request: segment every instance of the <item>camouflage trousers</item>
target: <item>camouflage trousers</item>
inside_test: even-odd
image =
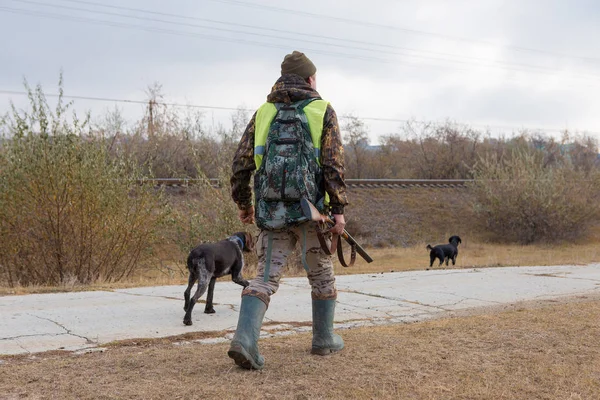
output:
[[[337,299],[337,293],[333,268],[332,256],[326,255],[321,248],[317,235],[317,224],[311,221],[296,227],[280,231],[261,231],[257,241],[256,248],[258,259],[258,274],[243,291],[242,295],[258,296],[268,306],[271,296],[277,292],[282,272],[288,257],[298,243],[300,247],[305,253],[305,261],[308,268],[307,276],[312,289],[312,299],[319,300]],[[269,234],[271,237],[271,256],[268,277],[265,281],[265,269],[268,253]],[[329,246],[331,234],[326,234],[326,240]]]

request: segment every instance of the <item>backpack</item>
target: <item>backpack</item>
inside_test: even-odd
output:
[[[307,117],[302,109],[315,99],[307,99],[287,105],[282,103],[275,103],[277,112],[270,126],[265,146],[265,151],[262,162],[254,177],[254,189],[256,200],[256,222],[259,229],[276,230],[296,226],[308,220],[303,214],[300,204],[301,198],[306,198],[323,211],[325,195],[323,174],[316,157]]]

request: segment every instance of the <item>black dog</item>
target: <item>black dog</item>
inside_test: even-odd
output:
[[[461,241],[460,236],[451,236],[449,239],[449,244],[432,246],[428,244],[426,248],[430,250],[430,265],[427,269],[431,268],[436,258],[440,260],[440,267],[445,259],[446,265],[448,267],[449,260],[452,259],[452,263],[454,266],[458,253],[458,246]]]
[[[217,278],[230,274],[234,282],[246,288],[250,283],[242,278],[242,272],[244,261],[242,251],[247,252],[254,250],[254,241],[251,235],[244,232],[238,232],[221,242],[202,244],[193,249],[188,256],[187,263],[189,274],[188,286],[184,293],[184,309],[186,313],[183,321],[184,325],[192,325],[191,315],[196,302],[204,293],[208,287],[208,293],[206,302],[205,313],[215,313],[213,306],[213,298],[214,286]],[[197,279],[199,284],[197,290],[190,300],[190,292]]]

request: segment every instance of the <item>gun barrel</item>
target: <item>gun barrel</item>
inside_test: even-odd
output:
[[[306,217],[313,221],[323,222],[328,224],[335,225],[335,221],[330,218],[329,216],[321,214],[311,202],[303,198],[301,201],[301,207],[303,212]],[[371,263],[373,260],[367,253],[345,229],[341,236],[351,245],[355,247],[357,252],[363,259],[369,263]]]
[[[354,245],[358,254],[368,263],[371,263],[373,260],[365,250],[356,241],[345,229],[342,236],[350,245]]]
[[[360,244],[358,244],[354,238],[344,229],[344,230],[341,236],[351,245],[354,245],[358,254],[366,261],[369,263],[373,262],[373,260]],[[324,216],[325,222],[333,225],[336,223],[328,216]]]

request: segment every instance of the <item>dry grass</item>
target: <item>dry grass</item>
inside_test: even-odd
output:
[[[470,205],[471,198],[467,189],[448,188],[442,189],[413,188],[393,189],[386,188],[374,189],[352,188],[348,194],[350,204],[346,210],[348,224],[347,228],[352,235],[358,238],[361,242],[373,247],[410,247],[425,241],[436,242],[445,240],[450,236],[457,234],[463,237],[473,238],[481,236],[473,228],[473,215]]]
[[[348,209],[348,230],[363,243],[371,244],[366,249],[376,261],[367,265],[359,256],[355,266],[347,269],[336,263],[337,275],[415,270],[424,270],[429,264],[427,244],[445,243],[450,235],[458,234],[463,238],[456,266],[447,268],[580,264],[600,262],[600,250],[597,245],[600,238],[600,227],[595,228],[586,239],[560,245],[533,244],[529,246],[492,243],[486,240],[485,234],[471,229],[468,192],[464,189],[437,189],[410,188],[406,189],[352,189],[350,193],[351,205]],[[0,286],[0,295],[89,290],[107,290],[130,287],[185,284],[187,280],[186,269],[183,260],[173,260],[179,251],[173,245],[158,249],[156,265],[138,270],[130,279],[114,284],[95,284],[88,286],[71,285],[56,287],[31,286],[10,288]],[[255,273],[256,256],[248,256],[246,277],[251,278]],[[306,276],[298,263],[295,268],[288,269],[285,276]],[[175,202],[187,194],[183,191],[171,195]],[[345,244],[346,254],[350,249]]]
[[[51,353],[38,356],[5,358],[0,367],[0,398],[121,399],[210,399],[308,399],[367,398],[396,399],[597,399],[600,395],[600,299],[580,299],[577,303],[533,305],[525,304],[512,311],[446,319],[420,323],[342,331],[347,348],[339,354],[325,358],[309,355],[310,334],[261,340],[261,349],[267,360],[264,372],[251,372],[238,369],[226,355],[227,344],[178,346],[147,342],[140,346],[111,347],[106,352],[79,356]]]
[[[455,266],[451,265],[440,267],[454,269],[515,266],[570,265],[600,262],[600,247],[595,243],[567,244],[557,246],[533,245],[504,245],[472,242],[466,239],[459,247],[459,255]],[[374,262],[368,264],[358,256],[356,264],[350,268],[343,268],[336,260],[335,267],[335,274],[340,275],[423,270],[429,266],[429,253],[424,242],[418,245],[406,248],[368,249],[369,254],[374,258]],[[180,267],[167,274],[157,268],[148,269],[123,282],[107,284],[78,285],[54,287],[38,286],[16,287],[12,288],[0,287],[0,295],[62,292],[94,290],[109,290],[133,287],[168,285],[182,285],[187,283],[187,276],[182,273],[184,266]],[[284,276],[305,276],[304,270],[300,267],[295,270],[287,270]],[[254,277],[255,267],[250,267],[245,274],[248,278]],[[440,268],[435,261],[434,268]],[[228,276],[221,280],[230,280]],[[349,250],[348,245],[344,249]]]
[[[437,267],[439,261],[434,262],[434,268],[473,268],[509,266],[530,266],[586,264],[600,262],[600,249],[596,243],[580,244],[566,244],[558,246],[534,245],[525,246],[517,245],[505,245],[471,242],[465,240],[459,247],[459,254],[456,265]],[[336,274],[340,275],[347,274],[418,270],[423,270],[429,266],[429,252],[426,248],[426,243],[407,248],[373,249],[368,250],[374,259],[373,263],[368,264],[358,257],[356,264],[351,268],[344,268],[336,263]]]

